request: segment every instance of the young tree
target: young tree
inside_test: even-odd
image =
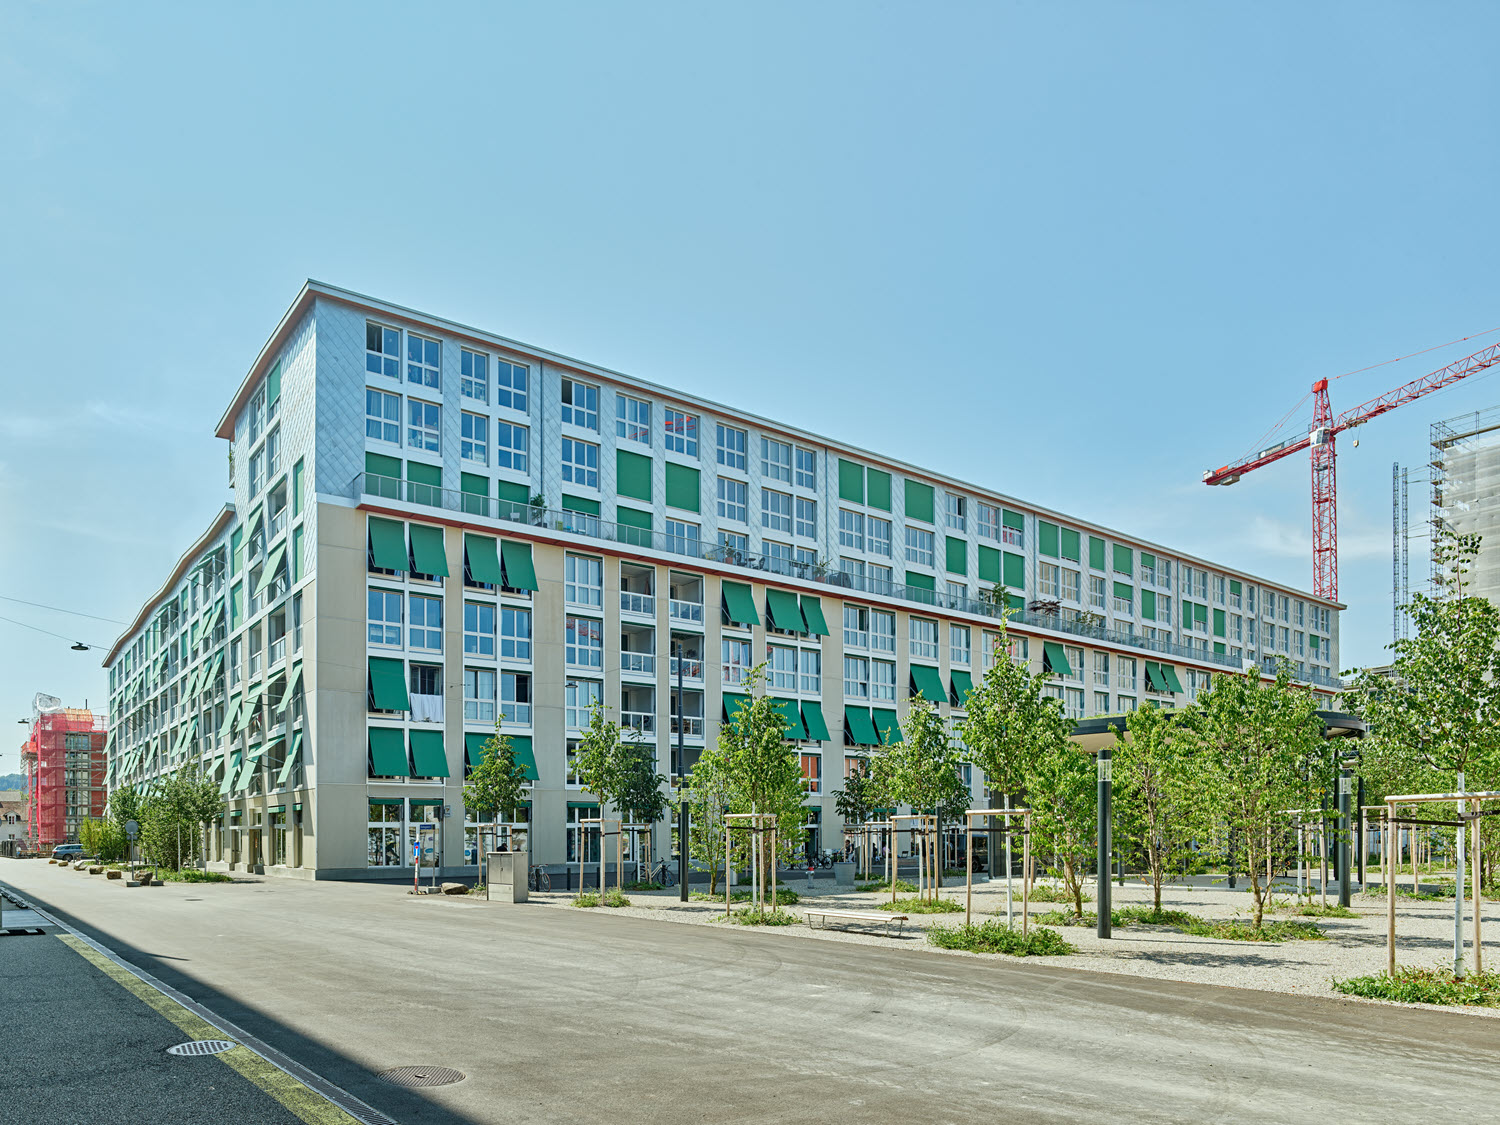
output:
[[[1192,760],[1175,741],[1175,712],[1147,706],[1129,714],[1128,731],[1112,725],[1116,740],[1114,751],[1115,822],[1123,841],[1135,844],[1142,855],[1152,887],[1154,909],[1160,912],[1162,888],[1170,873],[1189,852],[1197,820],[1191,789]]]
[[[1243,858],[1252,893],[1255,930],[1260,930],[1268,887],[1266,872],[1286,858],[1288,811],[1311,806],[1318,788],[1327,782],[1328,769],[1323,750],[1323,728],[1312,692],[1292,685],[1290,667],[1284,660],[1274,680],[1265,684],[1259,674],[1215,676],[1212,688],[1180,715],[1180,736],[1193,756],[1194,798],[1221,831],[1210,843],[1226,858],[1231,838],[1236,854]]]
[[[836,810],[846,826],[865,824],[872,816],[876,808],[884,807],[888,800],[881,792],[871,773],[868,759],[857,759],[857,766],[845,777],[844,788],[833,792]],[[865,837],[866,847],[861,850],[861,863],[867,863],[869,839]]]
[[[601,808],[615,802],[619,790],[618,751],[620,740],[620,728],[618,724],[606,718],[604,705],[596,700],[590,707],[590,724],[581,732],[575,760],[575,771],[583,788],[597,796],[601,802]]]
[[[1002,622],[994,661],[967,698],[966,715],[958,730],[971,762],[984,772],[987,787],[993,792],[1016,794],[1023,788],[1028,767],[1056,737],[1057,701],[1044,694],[1045,674],[1030,675],[1026,663],[1008,657],[1008,636]]]
[[[1094,858],[1094,845],[1097,828],[1097,772],[1094,759],[1076,747],[1068,738],[1073,721],[1063,716],[1061,700],[1046,697],[1046,706],[1038,717],[1040,724],[1037,751],[1027,764],[1024,775],[1025,798],[1032,811],[1032,846],[1034,854],[1051,855],[1053,862],[1052,873],[1062,880],[1065,893],[1074,901],[1075,914],[1082,915],[1082,881]]]
[[[465,809],[478,821],[487,816],[494,826],[502,812],[507,821],[514,822],[518,808],[522,803],[527,786],[526,767],[517,761],[510,738],[501,732],[501,720],[496,718],[495,733],[483,744],[481,762],[472,769],[462,791]],[[483,855],[478,857],[482,879],[485,875]]]
[[[960,805],[967,805],[967,791],[961,776],[962,757],[944,721],[933,704],[921,698],[912,698],[902,732],[902,741],[886,741],[872,760],[872,772],[879,790],[887,794],[893,804],[907,804],[917,811],[933,810],[936,817],[936,847],[942,840],[942,820],[963,814]],[[942,865],[938,865],[939,877],[928,880],[930,893],[936,898]]]
[[[197,858],[203,824],[218,817],[221,806],[217,787],[194,767],[186,767],[162,778],[150,794],[138,801],[134,816],[140,826],[140,842],[143,855],[158,865],[180,871],[185,859]]]
[[[776,814],[781,855],[771,856],[769,839],[762,836],[762,870],[774,871],[773,862],[789,862],[801,845],[806,817],[804,806],[805,790],[799,755],[785,739],[788,723],[772,698],[755,692],[764,683],[764,665],[758,665],[749,672],[744,686],[749,698],[720,729],[718,741],[729,783],[732,811]]]
[[[686,846],[688,862],[683,865],[684,878],[691,864],[709,870],[709,896],[715,895],[723,860],[724,815],[730,808],[730,787],[726,754],[717,744],[705,749],[674,796],[673,806],[687,805],[689,812],[689,839]]]
[[[616,797],[624,820],[634,823],[653,825],[664,816],[671,803],[664,789],[668,779],[658,772],[655,746],[635,736],[619,743],[616,748]]]

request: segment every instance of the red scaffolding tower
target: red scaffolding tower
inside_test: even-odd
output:
[[[48,850],[59,843],[77,842],[79,822],[88,817],[103,817],[106,801],[106,739],[105,719],[86,709],[60,708],[35,714],[30,735],[22,748],[22,764],[25,777],[27,834],[32,850]]]

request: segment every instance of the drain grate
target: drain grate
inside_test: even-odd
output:
[[[462,1072],[450,1068],[431,1066],[403,1066],[384,1071],[378,1075],[381,1080],[394,1085],[405,1087],[427,1087],[451,1084],[464,1080],[465,1076]]]
[[[179,1057],[194,1057],[219,1054],[239,1045],[232,1041],[213,1039],[186,1042],[167,1048],[167,1053]]]

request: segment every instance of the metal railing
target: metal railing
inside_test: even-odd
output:
[[[669,615],[672,620],[684,621],[690,623],[703,624],[703,604],[670,599],[669,604]]]
[[[701,659],[671,657],[670,662],[670,675],[675,681],[681,664],[681,673],[684,680],[702,681],[704,677],[703,664]]]
[[[621,726],[642,733],[655,733],[655,714],[648,712],[625,711],[621,710]]]
[[[622,612],[651,616],[655,615],[655,600],[653,595],[621,591],[620,596],[620,604]]]
[[[648,675],[655,675],[655,655],[651,653],[634,652],[623,649],[620,654],[621,672]]]

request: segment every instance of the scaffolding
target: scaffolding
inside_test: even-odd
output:
[[[1500,405],[1447,419],[1430,426],[1431,462],[1432,526],[1434,537],[1441,531],[1481,535],[1481,550],[1469,573],[1467,593],[1488,598],[1492,602],[1500,605]],[[1434,560],[1432,572],[1434,594],[1442,596],[1441,578]]]
[[[21,748],[26,795],[26,833],[31,850],[47,850],[59,844],[78,842],[79,823],[86,818],[104,816],[106,800],[106,718],[87,709],[56,707],[34,708],[30,735]]]

